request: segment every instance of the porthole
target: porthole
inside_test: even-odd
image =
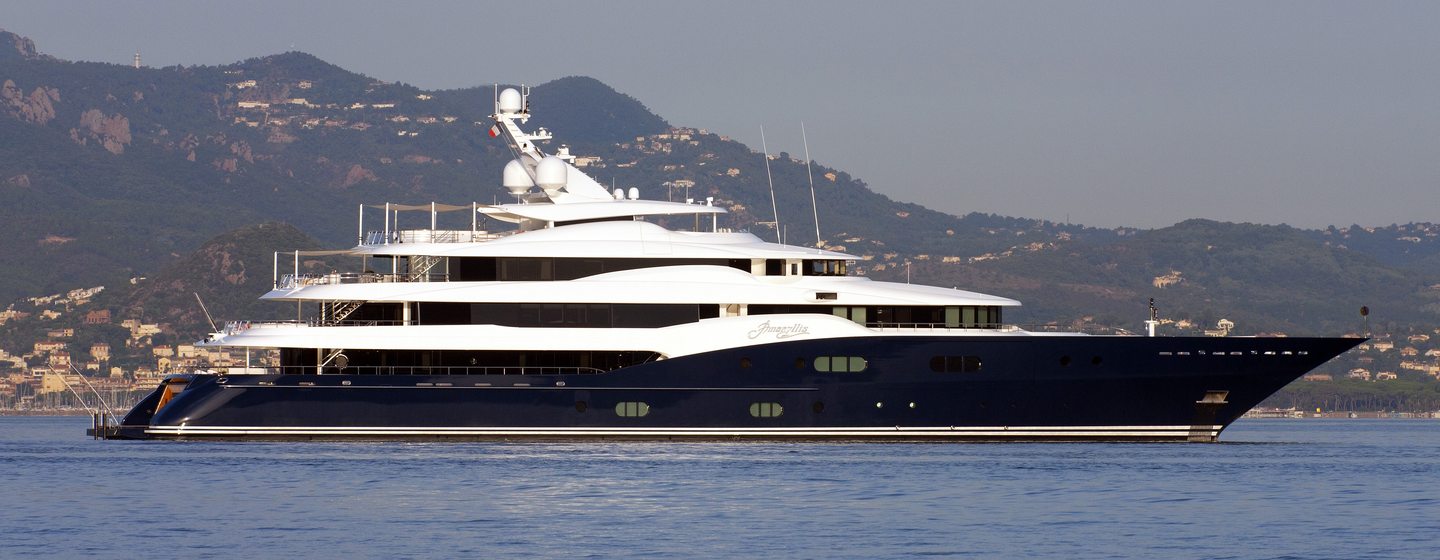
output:
[[[650,410],[650,406],[644,402],[632,401],[630,402],[620,402],[615,407],[615,411],[618,416],[625,417],[642,417],[647,416]]]
[[[797,357],[794,362],[794,367],[797,369],[804,369],[806,366],[806,362],[804,358],[799,358]]]
[[[577,412],[584,413],[588,409],[588,405],[587,401],[581,400],[575,402],[575,409]]]
[[[771,418],[780,417],[783,413],[783,407],[779,403],[769,402],[759,402],[750,404],[749,412],[752,417],[761,418]]]
[[[1068,367],[1072,362],[1072,358],[1067,355],[1060,358],[1059,362],[1062,367]]]
[[[1095,366],[1097,366],[1101,364],[1103,359],[1099,356],[1094,356],[1091,360],[1091,364]]]
[[[823,412],[825,408],[825,404],[821,401],[817,401],[813,403],[812,408],[813,412],[818,414]]]
[[[740,367],[743,369],[748,369],[752,367],[752,363],[749,357],[742,357],[740,361]]]

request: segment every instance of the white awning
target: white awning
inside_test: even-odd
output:
[[[454,211],[471,210],[473,206],[461,206],[449,204],[442,204],[438,203],[418,205],[409,205],[393,203],[387,204],[368,204],[367,207],[379,209],[388,209],[394,211],[428,211],[445,212]]]

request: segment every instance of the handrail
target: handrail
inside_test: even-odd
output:
[[[486,231],[414,229],[416,230],[378,231],[368,231],[364,238],[362,245],[382,245],[404,243],[455,243],[476,242],[496,239],[506,235],[502,233],[493,233]]]
[[[329,364],[321,369],[321,374],[409,376],[519,375],[575,375],[580,374],[591,375],[607,373],[607,370],[590,367],[568,366],[348,366],[343,369]],[[247,368],[251,370],[263,369],[264,373],[228,373],[224,375],[316,375],[316,366],[270,366],[262,368]]]
[[[337,272],[326,274],[303,273],[299,275],[291,274],[282,275],[277,285],[277,289],[291,289],[303,286],[372,283],[426,282],[447,282],[450,276],[446,273],[427,273],[417,276],[406,274],[357,273],[351,272],[341,273]]]
[[[981,323],[965,325],[948,325],[944,323],[909,323],[887,322],[866,322],[865,327],[882,332],[889,331],[901,332],[906,331],[939,330],[948,331],[957,330],[1006,330],[1004,325],[997,323]]]
[[[1006,332],[1038,332],[1073,333],[1095,335],[1109,335],[1136,336],[1133,332],[1121,328],[1093,325],[1023,324],[981,323],[955,326],[950,326],[945,323],[906,323],[884,322],[866,322],[865,327],[881,332],[913,332],[934,330],[943,331],[969,331],[984,330]]]

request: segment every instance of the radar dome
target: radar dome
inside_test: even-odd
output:
[[[507,88],[500,93],[498,103],[499,111],[503,113],[520,113],[523,109],[523,99],[519,91],[513,88]]]
[[[568,167],[564,161],[554,156],[545,156],[536,167],[536,183],[548,193],[552,193],[564,187],[568,179]]]
[[[522,162],[518,160],[511,160],[504,168],[502,173],[503,177],[502,182],[503,186],[513,195],[521,195],[528,191],[534,184],[528,172]]]

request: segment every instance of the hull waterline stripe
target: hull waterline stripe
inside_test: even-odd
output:
[[[698,437],[713,436],[740,437],[907,437],[930,436],[957,437],[1066,437],[1089,436],[1129,437],[1185,437],[1198,435],[1217,436],[1224,427],[1219,425],[1200,425],[1196,426],[1098,426],[1064,427],[1031,426],[957,427],[740,428],[540,428],[516,427],[475,428],[459,427],[249,427],[152,427],[145,430],[147,434],[175,436],[593,436]]]

